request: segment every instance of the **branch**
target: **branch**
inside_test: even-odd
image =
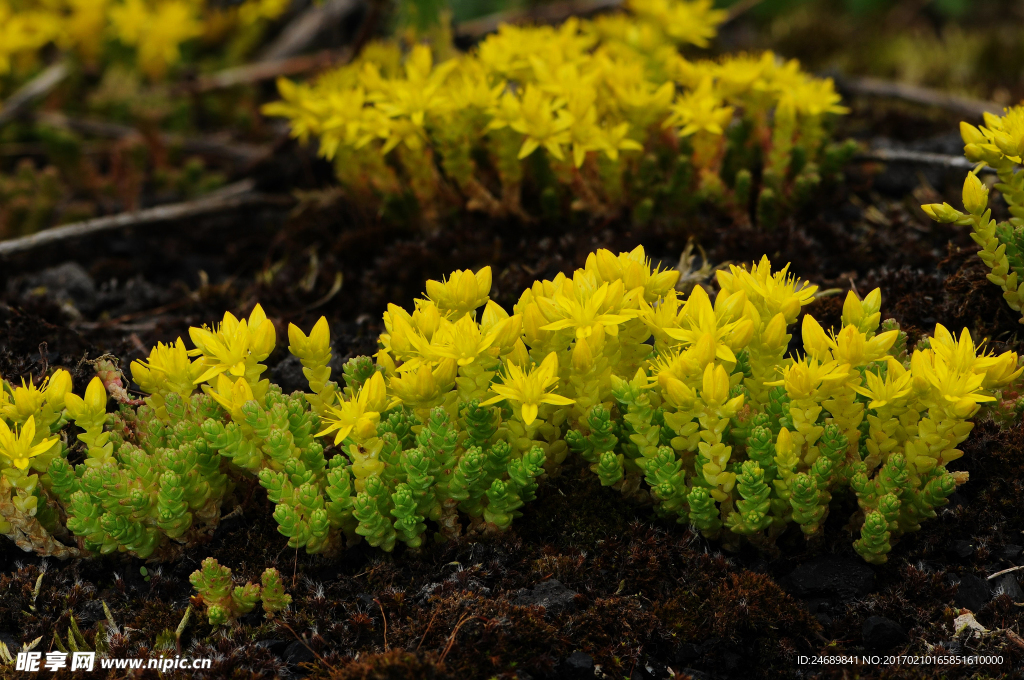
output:
[[[35,101],[47,95],[70,74],[70,66],[65,62],[59,62],[50,66],[11,95],[0,110],[0,127],[17,117]]]
[[[362,45],[336,49],[323,50],[313,55],[300,55],[321,33],[325,28],[336,25],[356,12],[365,3],[360,0],[330,0],[323,4],[310,7],[292,21],[263,53],[256,62],[224,70],[205,76],[200,76],[190,88],[194,92],[202,92],[258,82],[313,71],[348,62]],[[368,12],[376,18],[372,6]]]
[[[854,161],[900,163],[938,166],[950,169],[963,170],[972,170],[976,165],[963,156],[958,156],[936,153],[896,149],[872,149],[856,153],[853,158]],[[995,172],[992,168],[986,166],[982,168],[982,172]]]
[[[896,99],[920,105],[943,109],[959,115],[974,118],[981,118],[984,112],[1002,115],[1004,107],[996,103],[951,94],[935,89],[869,77],[840,77],[835,79],[838,89],[852,94]]]
[[[288,196],[258,193],[254,191],[255,181],[249,179],[231,185],[209,195],[195,200],[97,218],[45,230],[32,235],[0,242],[0,260],[61,242],[127,228],[160,224],[228,212],[251,206],[276,206],[289,205],[294,201]]]
[[[338,24],[356,11],[362,3],[358,0],[329,0],[321,4],[315,4],[308,8],[292,20],[262,53],[258,62],[277,62],[299,54],[313,42],[325,28]]]
[[[257,62],[223,70],[206,76],[200,76],[190,88],[193,92],[204,92],[231,87],[237,85],[254,83],[326,68],[333,65],[347,62],[353,52],[348,47],[335,50],[326,50],[310,55],[302,55],[279,60]]]

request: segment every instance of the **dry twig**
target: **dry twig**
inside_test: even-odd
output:
[[[290,22],[273,42],[265,48],[259,58],[259,62],[277,62],[294,56],[304,51],[328,27],[336,25],[358,10],[361,4],[360,0],[329,0],[320,4],[314,3]]]
[[[32,103],[48,94],[70,74],[70,68],[66,62],[59,62],[49,67],[12,94],[3,104],[3,108],[0,108],[0,127],[22,114]]]
[[[853,161],[870,162],[901,163],[919,165],[930,165],[955,170],[973,170],[977,165],[962,156],[897,149],[871,149],[854,154]],[[979,172],[983,174],[996,172],[993,168],[986,165],[981,168]]]
[[[842,77],[835,79],[838,89],[851,94],[896,99],[915,104],[943,109],[961,116],[980,119],[984,112],[1002,114],[1004,107],[996,103],[951,94],[935,89],[869,77]]]
[[[250,179],[230,185],[219,191],[195,200],[103,217],[53,228],[20,238],[0,242],[0,259],[6,258],[62,242],[116,230],[192,219],[253,206],[289,206],[294,200],[288,196],[258,193],[254,192],[255,182]]]

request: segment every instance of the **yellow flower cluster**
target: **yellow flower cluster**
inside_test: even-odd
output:
[[[151,78],[158,79],[181,59],[180,48],[186,41],[203,36],[217,37],[233,26],[245,26],[280,16],[288,7],[288,0],[246,0],[241,3],[217,3],[204,0],[0,0],[0,76],[32,64],[40,49],[53,42],[62,49],[73,50],[85,63],[94,64],[100,56],[107,41],[115,40],[136,50],[138,68]]]
[[[643,197],[628,196],[628,175],[638,173],[642,151],[680,155],[690,160],[697,176],[690,190],[717,196],[726,190],[719,175],[728,147],[728,131],[737,117],[751,125],[736,145],[763,153],[771,188],[782,193],[794,147],[800,147],[811,166],[820,154],[827,116],[845,112],[830,80],[816,79],[801,71],[796,61],[782,62],[773,54],[729,56],[721,60],[689,61],[679,54],[679,45],[705,46],[725,16],[707,0],[634,0],[626,4],[633,14],[610,14],[591,20],[572,19],[557,27],[502,26],[471,52],[436,64],[429,47],[417,44],[404,57],[396,44],[372,44],[357,61],[306,85],[280,80],[281,101],[265,106],[265,113],[289,118],[296,138],[318,137],[322,156],[335,160],[341,181],[364,196],[400,194],[408,184],[427,215],[452,202],[496,215],[521,213],[520,185],[528,168],[522,161],[542,148],[558,183],[571,188],[577,207],[600,213]]]
[[[1020,172],[1024,162],[1024,105],[1005,109],[1005,115],[1001,117],[988,113],[984,114],[985,126],[977,127],[963,121],[960,126],[966,158],[979,165],[965,179],[962,196],[966,214],[955,209],[947,203],[924,205],[923,210],[936,221],[972,227],[972,238],[981,248],[979,256],[991,270],[988,279],[1003,290],[1003,297],[1014,311],[1023,313],[1020,322],[1024,323],[1024,183],[1024,175]],[[994,185],[1008,205],[1011,217],[1005,222],[997,223],[988,208],[989,189],[978,177],[978,172],[985,164],[995,169],[999,181]]]
[[[385,314],[376,374],[363,388],[376,396],[349,395],[330,431],[348,439],[358,489],[385,470],[375,426],[384,410],[401,404],[426,423],[432,408],[442,407],[456,423],[468,404],[503,405],[496,437],[509,442],[516,457],[539,447],[551,472],[575,449],[607,485],[635,494],[644,479],[662,509],[716,537],[727,527],[726,543],[745,536],[766,547],[793,521],[811,536],[820,530],[832,492],[852,485],[869,520],[856,547],[867,560],[884,561],[890,538],[917,528],[963,479],[948,474],[944,466],[963,455],[957,447],[973,428],[969,419],[1002,388],[1021,375],[1017,354],[979,355],[967,330],[957,339],[942,325],[906,359],[905,337],[891,321],[879,332],[881,296],[877,289],[862,299],[848,294],[839,332],[826,332],[810,314],[802,318],[803,355],[785,357],[792,325],[817,288],[772,267],[766,258],[748,268],[733,266],[717,275],[720,290],[713,300],[701,286],[684,298],[675,291],[679,271],[653,269],[642,248],[618,255],[597,250],[575,274],[537,282],[524,292],[510,315],[489,299],[490,270],[454,272],[446,282],[431,281],[412,313],[393,304]]]
[[[276,331],[272,322],[268,320],[261,306],[257,305],[248,318],[240,320],[228,311],[216,329],[192,327],[189,332],[196,349],[188,350],[180,337],[173,345],[158,344],[151,352],[147,361],[135,361],[131,363],[132,376],[142,389],[151,395],[145,399],[161,419],[166,419],[165,400],[172,392],[187,400],[198,385],[236,420],[243,420],[241,408],[252,399],[262,403],[270,384],[268,379],[259,379],[266,368],[262,363],[274,349],[276,342]]]
[[[787,358],[791,329],[818,289],[767,260],[718,272],[715,296],[699,286],[686,296],[678,294],[679,270],[654,268],[641,246],[630,252],[595,251],[575,273],[533,283],[509,312],[490,299],[491,269],[454,271],[446,280],[431,280],[412,310],[389,305],[375,363],[365,356],[344,365],[344,390],[331,381],[329,327],[322,318],[308,334],[291,325],[288,348],[301,362],[312,393],[286,396],[262,376],[277,340],[275,326],[258,304],[246,319],[226,313],[218,326],[189,329],[193,350],[182,340],[158,346],[130,368],[149,406],[107,417],[105,380],[119,382],[118,371],[103,369],[81,396],[73,394],[68,371],[59,370],[42,383],[4,384],[0,396],[0,530],[27,550],[64,557],[79,553],[53,539],[62,533],[53,495],[63,504],[68,526],[90,551],[172,556],[171,542],[188,543],[193,527],[216,525],[229,476],[256,475],[275,506],[274,517],[291,546],[318,553],[339,548],[341,534],[391,550],[399,539],[415,550],[422,544],[429,519],[447,536],[459,536],[463,512],[474,531],[504,530],[535,495],[538,476],[556,473],[571,454],[608,486],[655,506],[660,515],[687,523],[732,547],[745,537],[767,551],[791,523],[809,537],[821,532],[833,494],[849,487],[860,504],[861,537],[853,545],[866,560],[883,563],[895,537],[917,529],[968,476],[947,471],[979,410],[1022,374],[1016,353],[980,354],[966,329],[957,338],[942,325],[908,354],[905,335],[891,319],[881,324],[881,293],[846,296],[839,329],[827,331],[809,314],[802,319],[803,351]],[[87,455],[83,464],[71,467],[56,432],[73,419]],[[331,438],[344,454],[327,458],[317,438]]]
[[[20,386],[0,379],[0,533],[8,536],[24,549],[47,555],[69,556],[75,552],[53,540],[52,535],[59,519],[45,501],[44,487],[49,485],[46,470],[53,459],[64,455],[64,445],[56,435],[68,420],[66,409],[69,403],[78,398],[71,391],[72,377],[66,370],[60,369],[39,383],[22,380]],[[106,401],[104,392],[103,409]]]

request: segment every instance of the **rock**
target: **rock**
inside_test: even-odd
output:
[[[1001,556],[1005,559],[1013,560],[1019,557],[1024,550],[1024,546],[1017,544],[1008,544],[1003,547]]]
[[[271,380],[282,388],[284,394],[290,394],[296,391],[306,392],[309,388],[307,379],[303,373],[301,362],[298,357],[290,354],[271,369]],[[339,387],[344,387],[343,368],[345,362],[341,359],[341,355],[336,348],[332,347],[331,360],[327,363],[331,370],[331,379],[339,384]],[[306,332],[312,329],[302,329]]]
[[[308,389],[308,382],[305,376],[302,372],[302,366],[299,358],[290,354],[271,369],[271,380],[276,384],[280,386],[285,394],[290,394],[296,391],[303,391]]]
[[[954,602],[958,607],[965,608],[973,612],[979,611],[992,597],[992,592],[990,584],[987,580],[973,574],[967,574],[961,577]]]
[[[885,617],[879,616],[871,616],[866,619],[862,627],[862,637],[865,648],[870,651],[885,652],[900,644],[906,643],[909,639],[902,627],[897,623]]]
[[[836,556],[823,556],[797,566],[782,582],[783,586],[794,595],[801,598],[820,597],[846,599],[865,596],[874,588],[874,571],[863,561]]]
[[[123,282],[113,279],[101,284],[97,289],[96,298],[96,307],[115,317],[153,308],[168,301],[168,290],[157,286],[147,281],[140,275]]]
[[[365,607],[379,609],[379,606],[375,600],[374,596],[368,593],[360,593],[356,595],[356,599]]]
[[[1024,601],[1024,593],[1014,573],[1007,573],[991,581],[994,593],[1008,595],[1012,601],[1017,602]]]
[[[576,593],[566,587],[556,579],[550,579],[534,586],[532,590],[517,596],[511,603],[520,606],[543,606],[547,614],[557,614],[563,611],[572,609]]]
[[[75,262],[67,262],[60,265],[48,268],[36,273],[28,275],[16,282],[12,282],[11,286],[16,289],[8,292],[17,292],[24,299],[45,297],[64,308],[73,316],[82,312],[90,312],[96,305],[96,286],[94,280],[82,266]]]
[[[287,646],[283,653],[282,658],[285,662],[292,666],[297,666],[301,663],[306,663],[314,661],[315,657],[311,650],[304,644],[300,641],[296,640]]]
[[[562,662],[560,676],[568,678],[584,678],[594,676],[594,664],[593,659],[590,655],[580,651],[574,652]]]

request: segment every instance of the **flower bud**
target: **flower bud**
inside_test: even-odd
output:
[[[962,195],[964,205],[967,211],[973,215],[980,215],[987,209],[988,201],[988,189],[979,179],[975,173],[971,172],[966,177],[963,187]]]
[[[1000,151],[1007,156],[1011,156],[1015,157],[1021,155],[1021,140],[1015,139],[1005,132],[999,131],[993,132],[993,142]]]
[[[854,325],[859,326],[860,322],[864,315],[864,311],[862,303],[855,293],[851,289],[848,293],[844,302],[841,318],[843,325]]]
[[[366,408],[370,411],[381,412],[386,409],[387,403],[386,386],[382,373],[375,370],[372,377],[366,381],[360,389],[360,394],[361,400],[365,400]]]
[[[514,344],[512,350],[507,356],[506,361],[508,363],[522,368],[528,365],[530,361],[530,355],[522,339],[520,337]]]
[[[969,397],[963,397],[957,401],[953,408],[954,413],[958,416],[964,418],[970,417],[979,408],[977,403]]]
[[[250,326],[250,331],[252,339],[250,349],[252,356],[255,361],[261,361],[267,358],[272,352],[276,343],[276,330],[272,322],[265,319],[256,326]]]
[[[754,324],[750,319],[744,318],[737,323],[735,328],[731,331],[726,339],[727,345],[733,350],[738,351],[748,345],[754,333]]]
[[[728,398],[730,385],[728,373],[722,365],[708,364],[704,371],[702,389],[702,397],[706,403],[724,404]]]
[[[593,368],[594,362],[592,353],[586,338],[579,338],[576,343],[573,349],[571,358],[573,369],[580,374],[586,374]]]
[[[523,310],[523,329],[526,342],[532,346],[536,346],[546,340],[551,334],[551,332],[542,330],[543,326],[547,325],[548,321],[545,317],[537,303],[534,302],[527,305]]]
[[[958,221],[964,215],[945,202],[941,204],[927,204],[921,206],[922,210],[930,217],[934,220],[941,223],[952,223]]]
[[[87,387],[84,397],[85,402],[92,413],[101,413],[105,411],[107,399],[107,393],[104,387],[103,383],[99,377],[94,377]]]
[[[66,395],[69,393],[72,387],[72,381],[70,373],[64,369],[58,369],[48,380],[45,392],[45,398],[47,402],[57,409],[63,408]]]
[[[602,280],[606,282],[616,280],[622,278],[622,265],[616,256],[606,249],[599,249],[594,255],[594,265]]]
[[[966,122],[960,122],[960,130],[962,138],[965,144],[984,144],[988,142],[984,134],[976,127]]]
[[[411,318],[414,326],[428,341],[432,340],[434,334],[440,326],[442,317],[437,305],[431,301],[419,303]]]
[[[809,314],[804,316],[802,327],[802,335],[804,347],[807,353],[820,361],[825,361],[831,358],[831,352],[834,343],[830,342],[823,329],[817,321]]]
[[[774,316],[765,329],[763,335],[763,340],[766,345],[775,350],[782,348],[784,344],[788,342],[786,333],[787,327],[785,316],[780,312]]]
[[[672,405],[679,409],[688,410],[693,407],[696,396],[693,390],[680,380],[668,373],[664,372],[658,376],[658,381],[668,402]]]

